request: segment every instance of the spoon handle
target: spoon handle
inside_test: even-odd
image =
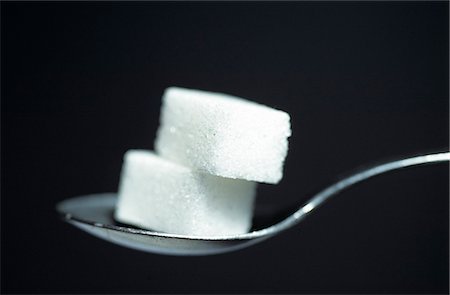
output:
[[[293,214],[284,220],[275,225],[276,231],[284,230],[297,224],[310,212],[328,200],[333,196],[355,184],[381,174],[391,171],[407,167],[423,164],[435,163],[447,161],[450,161],[450,152],[440,152],[442,153],[429,154],[398,160],[375,166],[361,171],[345,178],[329,186],[313,196],[310,200]]]

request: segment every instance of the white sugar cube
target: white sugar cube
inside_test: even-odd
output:
[[[288,146],[287,138],[291,135],[290,122],[290,116],[285,112],[230,95],[173,87],[165,90],[161,112],[160,126],[155,143],[155,148],[158,153],[166,158],[192,168],[222,177],[243,179],[274,184],[279,182],[282,178],[284,161],[287,154]]]
[[[256,183],[243,180],[233,180],[197,172],[185,167],[166,160],[149,151],[139,150],[130,150],[125,154],[119,190],[119,198],[116,208],[115,217],[118,221],[143,228],[177,234],[208,236],[241,234],[250,231],[256,188]]]

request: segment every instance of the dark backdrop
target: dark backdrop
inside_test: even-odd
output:
[[[341,194],[309,217],[299,226],[261,244],[237,252],[209,257],[171,257],[142,253],[104,242],[60,221],[54,209],[56,202],[79,195],[117,190],[122,157],[129,148],[152,148],[159,117],[160,99],[165,88],[174,85],[239,95],[291,113],[293,133],[283,181],[277,186],[260,185],[257,211],[277,210],[292,203],[306,201],[306,193],[321,187],[342,173],[365,164],[433,151],[448,150],[448,51],[448,2],[380,2],[376,3],[336,2],[159,3],[155,2],[35,3],[2,2],[2,59],[1,274],[2,292],[65,293],[93,292],[162,293],[175,292],[372,293],[448,293],[448,237],[448,164],[412,168],[378,177]]]

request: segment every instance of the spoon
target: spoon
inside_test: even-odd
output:
[[[390,162],[369,168],[342,179],[322,190],[314,196],[296,211],[279,222],[265,228],[243,234],[226,236],[194,236],[173,234],[141,229],[118,223],[113,219],[113,214],[117,197],[116,193],[97,194],[73,198],[58,203],[56,207],[63,220],[95,236],[116,244],[142,251],[168,255],[207,255],[223,253],[238,250],[260,242],[276,235],[287,229],[296,225],[306,217],[309,213],[340,192],[359,182],[384,173],[402,168],[423,164],[450,161],[450,152],[423,155]]]

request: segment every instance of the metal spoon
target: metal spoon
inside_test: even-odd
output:
[[[114,221],[112,213],[114,209],[117,195],[113,193],[91,195],[65,200],[56,205],[57,210],[65,221],[95,236],[120,245],[138,250],[160,254],[173,255],[208,255],[222,253],[237,250],[257,243],[274,236],[287,229],[296,225],[301,221],[312,211],[343,190],[355,184],[372,177],[390,171],[420,164],[441,162],[450,160],[450,152],[423,155],[390,162],[360,171],[333,184],[316,194],[307,202],[296,211],[279,222],[263,229],[253,231],[249,233],[231,236],[207,237],[193,236],[172,234],[134,228],[118,224]]]

